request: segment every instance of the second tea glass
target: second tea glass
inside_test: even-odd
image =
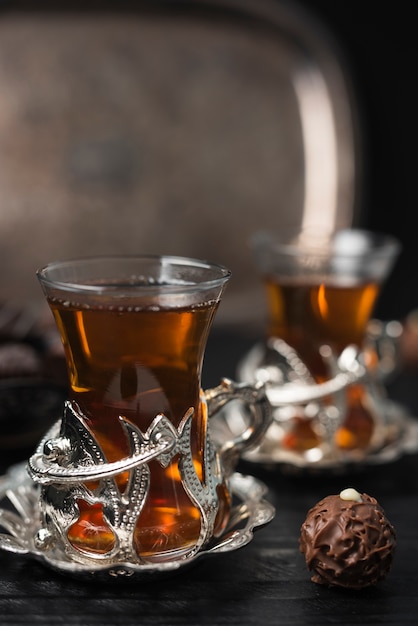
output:
[[[381,445],[387,434],[382,388],[379,381],[379,358],[368,334],[368,328],[382,285],[392,268],[400,251],[400,243],[392,236],[356,229],[338,231],[330,241],[291,241],[266,233],[257,233],[253,240],[255,259],[265,289],[267,314],[266,341],[251,351],[240,367],[240,378],[264,380],[270,387],[269,397],[276,406],[275,420],[262,447],[265,459],[278,457],[291,458],[304,462],[343,458],[360,458]]]

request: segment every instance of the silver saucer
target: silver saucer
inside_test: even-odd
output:
[[[279,338],[255,344],[238,364],[238,381],[263,381],[266,385],[266,394],[273,408],[273,421],[260,444],[241,455],[244,460],[268,467],[278,466],[290,473],[306,472],[315,474],[323,472],[342,474],[358,470],[371,465],[383,465],[397,460],[403,456],[418,451],[418,419],[411,415],[405,407],[387,398],[384,381],[398,367],[400,326],[397,322],[381,322],[372,319],[368,332],[368,339],[378,358],[376,370],[371,375],[366,366],[361,352],[353,346],[348,346],[337,359],[331,353],[326,356],[331,377],[325,383],[316,384],[296,352],[287,344]],[[344,450],[335,445],[334,435],[345,412],[345,389],[354,384],[365,385],[370,412],[375,416],[374,432],[367,448]],[[300,415],[301,406],[308,422],[312,418],[323,432],[322,442],[306,450],[292,450],[284,445],[285,437],[291,427],[293,415]],[[211,422],[211,435],[215,444],[231,438],[235,433],[244,430],[246,416],[238,405],[229,404]],[[324,398],[334,397],[334,405],[330,410]]]
[[[418,452],[418,420],[408,414],[402,406],[387,400],[385,406],[387,421],[385,429],[386,437],[379,448],[364,453],[357,451],[345,452],[339,451],[337,455],[330,454],[328,450],[315,449],[304,452],[296,452],[284,449],[280,444],[280,425],[273,424],[261,444],[242,456],[243,460],[270,468],[280,467],[288,473],[308,472],[313,474],[317,474],[323,471],[342,474],[360,470],[368,466],[384,465],[395,461],[408,454],[412,454]],[[211,423],[211,435],[214,441],[220,441],[230,438],[238,427],[242,428],[241,418],[233,407],[228,407]]]
[[[268,489],[261,481],[249,475],[234,473],[229,481],[233,500],[233,506],[228,526],[220,537],[214,538],[211,543],[192,557],[159,563],[135,565],[128,563],[107,566],[100,563],[87,566],[71,561],[62,550],[52,549],[47,552],[41,552],[36,547],[34,539],[40,528],[39,513],[39,489],[32,481],[26,471],[26,463],[11,466],[6,474],[0,477],[0,530],[0,548],[6,551],[35,558],[57,571],[83,579],[112,581],[116,579],[127,580],[149,579],[171,574],[205,556],[233,551],[246,545],[252,540],[254,532],[271,521],[275,514],[275,508],[263,498]]]

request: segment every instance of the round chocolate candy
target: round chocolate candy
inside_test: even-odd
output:
[[[357,589],[373,585],[385,579],[391,568],[396,546],[396,533],[394,527],[387,518],[383,509],[374,498],[365,493],[361,494],[354,489],[349,488],[336,495],[327,496],[310,509],[302,526],[299,540],[300,550],[304,555],[308,569],[313,573],[311,581],[323,585]]]

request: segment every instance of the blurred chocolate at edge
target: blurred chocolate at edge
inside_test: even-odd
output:
[[[52,316],[41,319],[35,318],[29,310],[20,309],[6,302],[0,302],[0,450],[9,453],[20,450],[33,448],[51,425],[61,416],[63,404],[67,396],[67,376],[63,348]]]

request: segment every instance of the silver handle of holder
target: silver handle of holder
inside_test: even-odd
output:
[[[249,411],[249,418],[243,431],[231,439],[222,442],[219,448],[219,453],[224,465],[224,469],[227,476],[231,475],[239,457],[243,451],[256,446],[262,439],[271,423],[273,418],[271,405],[266,393],[265,385],[261,382],[252,383],[238,383],[224,377],[218,387],[204,391],[208,409],[208,417],[212,417],[228,403],[236,400],[242,402]]]

